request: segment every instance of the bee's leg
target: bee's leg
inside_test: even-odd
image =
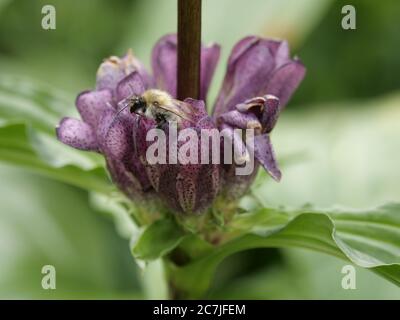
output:
[[[156,128],[159,129],[161,129],[161,131],[166,123],[165,121],[163,122],[161,122],[157,123],[157,124]]]
[[[163,128],[167,122],[167,121],[164,115],[160,114],[157,114],[156,119],[157,124],[156,128],[159,129],[163,129]]]
[[[133,136],[133,141],[134,151],[135,155],[138,155],[138,152],[137,139],[136,140],[137,137],[135,133]],[[141,119],[141,117],[137,117],[135,125],[137,129],[139,127]]]

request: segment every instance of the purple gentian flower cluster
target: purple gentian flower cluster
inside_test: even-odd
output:
[[[281,176],[272,147],[269,135],[275,125],[281,111],[304,77],[305,69],[299,60],[290,58],[288,44],[284,41],[268,40],[253,36],[244,38],[235,45],[229,57],[226,75],[211,116],[207,114],[205,100],[220,54],[219,45],[201,46],[201,78],[200,101],[189,98],[184,101],[196,109],[196,123],[184,123],[184,128],[191,127],[195,129],[212,128],[228,130],[253,128],[256,132],[253,151],[256,161],[256,168],[250,176],[235,176],[235,164],[168,164],[148,165],[145,155],[147,144],[145,139],[147,131],[155,126],[154,121],[141,119],[127,110],[116,116],[122,101],[133,95],[140,95],[147,89],[155,88],[168,92],[172,97],[176,97],[177,85],[177,35],[167,35],[160,39],[153,49],[152,58],[153,75],[149,74],[140,62],[129,52],[123,57],[110,57],[101,64],[97,74],[96,89],[82,92],[76,99],[76,105],[82,120],[67,118],[62,119],[57,129],[58,139],[64,143],[78,149],[98,152],[104,155],[108,169],[114,183],[132,200],[141,202],[162,200],[172,211],[188,213],[202,212],[211,206],[216,197],[236,198],[244,193],[253,180],[260,164],[275,180],[280,180]]]

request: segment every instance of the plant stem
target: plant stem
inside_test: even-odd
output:
[[[164,262],[160,259],[151,262],[147,265],[142,277],[142,285],[144,289],[147,299],[159,299],[163,300],[169,298],[169,290],[168,285],[166,282],[164,267]]]
[[[201,42],[201,0],[178,0],[178,46],[177,81],[177,93],[178,99],[183,100],[189,97],[196,99],[199,99],[200,95],[200,64]]]
[[[183,100],[189,97],[195,99],[200,99],[200,83],[201,53],[201,0],[178,0],[178,45],[177,68],[177,99]],[[170,299],[185,298],[187,294],[181,291],[172,284],[169,272],[166,275],[169,286],[169,293]],[[166,261],[166,267],[173,261]]]

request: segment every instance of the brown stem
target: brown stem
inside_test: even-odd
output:
[[[201,41],[201,0],[178,0],[178,48],[177,93],[178,99],[183,100],[189,97],[196,99],[199,99],[200,95],[200,63]]]

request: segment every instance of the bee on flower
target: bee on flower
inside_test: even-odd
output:
[[[142,64],[130,51],[123,57],[110,57],[101,64],[97,73],[96,88],[78,95],[75,103],[82,119],[63,118],[56,130],[60,141],[77,149],[98,152],[104,155],[112,179],[119,189],[134,201],[146,202],[161,201],[172,211],[189,214],[205,212],[220,197],[236,199],[244,193],[253,181],[259,167],[263,167],[273,179],[280,181],[281,175],[271,143],[270,136],[280,113],[304,77],[305,69],[300,60],[290,58],[288,42],[263,39],[255,36],[246,37],[235,45],[230,55],[225,77],[211,114],[207,114],[206,97],[220,54],[220,47],[215,44],[201,47],[200,100],[189,97],[183,101],[177,100],[177,40],[176,35],[167,35],[160,39],[153,48],[152,59],[152,76],[147,72]],[[212,130],[223,131],[237,149],[255,155],[255,169],[248,175],[236,175],[237,162],[225,163],[223,151],[219,163],[179,163],[149,164],[146,158],[146,151],[150,145],[145,136],[151,129],[158,128],[168,133],[172,122],[177,124],[177,130],[193,129],[198,135],[198,141],[202,141],[201,130]],[[254,133],[251,145],[236,133],[250,128]]]

